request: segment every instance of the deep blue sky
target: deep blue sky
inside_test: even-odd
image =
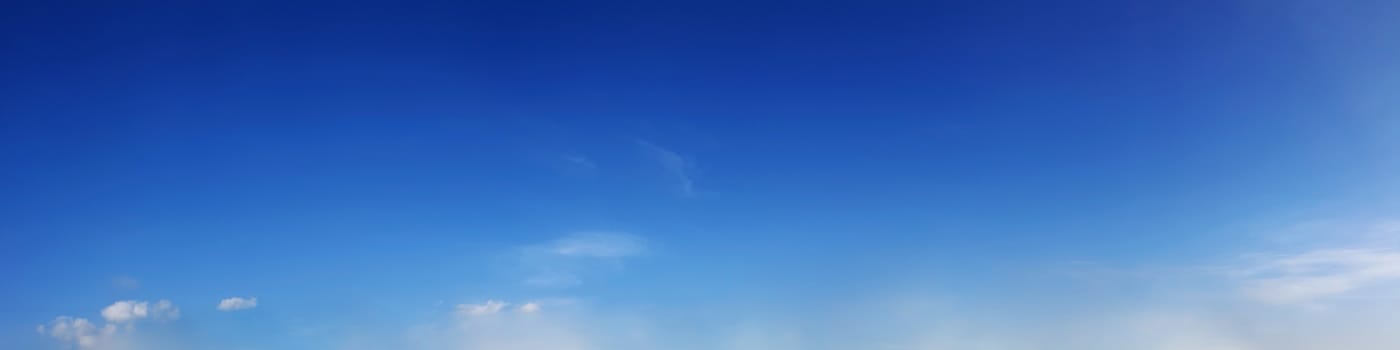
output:
[[[1036,322],[1093,324],[1066,310],[1116,303],[1138,308],[1174,303],[1181,294],[1202,308],[1271,306],[1242,318],[1386,284],[1400,273],[1375,273],[1400,264],[1393,239],[1400,199],[1400,6],[1379,1],[621,2],[388,2],[66,3],[7,2],[0,16],[0,301],[0,348],[358,349],[367,348],[530,350],[687,348],[778,349],[969,347],[967,338],[988,349],[1178,348],[1138,338],[1103,344],[1035,335]],[[1373,255],[1322,255],[1364,274],[1314,277],[1251,257],[1338,251]],[[170,300],[183,311],[177,320],[114,321],[99,311],[121,300]],[[936,300],[939,315],[962,315],[954,325],[911,308],[914,316],[880,317],[865,311],[905,299]],[[90,345],[53,332],[55,316],[83,317],[100,327]],[[1226,335],[1238,349],[1307,343],[1252,333]],[[1321,316],[1297,316],[1299,323],[1239,326],[1370,339],[1351,333],[1295,331]],[[258,297],[259,307],[224,313],[214,307],[226,297]],[[499,312],[475,311],[490,299],[511,303]],[[584,324],[630,331],[596,336]],[[953,340],[900,340],[916,334],[940,334]],[[1340,290],[1297,286],[1346,281]],[[548,343],[515,343],[519,332]],[[133,325],[101,335],[102,324]]]

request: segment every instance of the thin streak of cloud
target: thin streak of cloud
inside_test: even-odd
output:
[[[509,303],[496,300],[488,300],[480,304],[460,304],[456,306],[458,312],[463,315],[470,316],[480,316],[493,315],[498,313],[510,305]]]
[[[561,156],[562,160],[572,166],[588,170],[593,170],[598,168],[597,164],[587,157],[577,154],[566,154]]]
[[[1345,232],[1333,232],[1333,236],[1356,237],[1353,243],[1308,248],[1296,253],[1255,254],[1249,255],[1244,263],[1222,269],[1227,274],[1236,278],[1246,296],[1257,301],[1279,304],[1307,303],[1326,298],[1340,296],[1371,287],[1391,282],[1400,282],[1400,245],[1396,242],[1400,233],[1400,226],[1393,221],[1381,221],[1356,234]]]
[[[553,241],[550,245],[550,252],[556,255],[578,257],[591,257],[610,258],[631,256],[643,253],[646,249],[644,241],[639,237],[629,234],[614,232],[578,232]]]
[[[582,275],[598,269],[620,268],[623,259],[647,253],[647,242],[642,237],[620,232],[586,231],[573,233],[545,243],[523,247],[519,253],[518,262],[525,275],[525,283],[533,286],[564,287],[582,284]]]
[[[1257,300],[1274,303],[1291,303],[1306,302],[1321,298],[1343,294],[1381,283],[1400,280],[1400,252],[1388,249],[1322,249],[1291,255],[1266,257],[1249,266],[1239,270],[1244,279],[1244,293]]]
[[[681,155],[677,153],[644,140],[637,140],[638,145],[642,148],[659,163],[664,170],[674,179],[677,193],[683,197],[691,197],[696,194],[695,183],[693,172],[695,168],[694,163]]]

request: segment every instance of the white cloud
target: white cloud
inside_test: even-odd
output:
[[[600,257],[607,258],[633,256],[645,252],[645,241],[637,236],[616,232],[578,232],[553,241],[550,245],[550,252],[557,255],[575,257]]]
[[[101,315],[109,322],[120,323],[144,318],[148,315],[147,302],[123,301],[118,301],[106,307],[101,311]]]
[[[1238,271],[1243,278],[1244,290],[1247,295],[1261,301],[1276,303],[1289,303],[1306,302],[1321,298],[1343,294],[1374,285],[1400,280],[1400,252],[1387,249],[1322,249],[1291,255],[1261,257],[1257,262]]]
[[[503,309],[510,305],[506,302],[495,300],[488,300],[481,304],[460,304],[456,307],[460,315],[479,316],[491,315],[499,313]]]
[[[160,300],[152,304],[146,301],[125,300],[127,301],[118,301],[106,307],[101,311],[101,315],[109,322],[114,323],[124,323],[146,318],[150,318],[158,320],[171,320],[178,319],[180,315],[180,310],[167,300]]]
[[[457,313],[464,316],[486,316],[499,314],[513,304],[505,301],[491,299],[479,304],[460,304],[456,305]],[[529,314],[541,311],[542,307],[540,302],[527,302],[515,308],[516,312]]]
[[[527,246],[521,249],[518,258],[525,282],[530,285],[556,287],[572,286],[582,283],[581,275],[594,270],[620,268],[622,259],[645,254],[647,250],[647,243],[643,238],[626,233],[614,232],[589,231],[570,234],[543,244]]]
[[[86,350],[119,350],[164,348],[164,345],[143,344],[135,335],[135,324],[146,319],[161,321],[177,320],[180,316],[178,308],[168,300],[161,300],[154,302],[126,300],[116,302],[102,309],[100,313],[107,323],[100,326],[86,318],[65,316],[58,317],[48,324],[35,327],[39,333],[64,343],[66,347],[75,347]]]
[[[567,163],[578,168],[591,170],[597,168],[597,165],[590,159],[584,156],[576,154],[565,154],[560,158]]]
[[[221,311],[233,311],[249,309],[257,307],[259,301],[254,297],[250,298],[234,297],[230,297],[221,300],[216,308]]]
[[[695,195],[695,184],[693,172],[695,168],[694,163],[677,153],[643,140],[637,140],[638,145],[657,161],[666,172],[673,178],[676,183],[676,189],[679,195],[683,197],[690,197]]]
[[[635,324],[619,322],[612,315],[591,313],[587,312],[570,301],[557,301],[543,300],[527,302],[516,308],[514,312],[505,312],[509,302],[496,300],[489,300],[480,304],[457,305],[453,318],[409,328],[402,338],[407,343],[399,345],[389,344],[385,346],[426,350],[633,350],[662,348],[633,346],[638,342],[628,334],[639,331]],[[548,312],[528,312],[523,310],[546,305],[561,306]]]
[[[1292,242],[1309,243],[1309,247],[1298,249],[1291,253],[1251,254],[1241,263],[1222,269],[1236,280],[1245,296],[1257,301],[1280,304],[1308,303],[1329,298],[1344,296],[1393,282],[1400,282],[1400,225],[1392,219],[1364,225],[1331,221],[1317,221],[1298,226],[1304,228],[1286,231],[1282,234]],[[1304,240],[1298,237],[1317,237]]]
[[[114,335],[117,330],[115,326],[111,324],[99,327],[84,318],[76,318],[65,316],[56,318],[46,326],[42,325],[38,326],[37,331],[42,334],[66,343],[74,344],[81,349],[95,349],[106,340]]]

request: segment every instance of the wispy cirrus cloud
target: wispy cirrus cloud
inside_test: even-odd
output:
[[[647,250],[647,241],[639,236],[620,232],[600,231],[584,231],[570,234],[545,243],[527,246],[520,249],[517,259],[527,284],[539,286],[564,287],[582,283],[582,275],[597,269],[620,269],[623,259],[645,254]]]
[[[695,164],[690,160],[680,154],[652,143],[645,140],[637,140],[637,144],[652,158],[658,163],[668,176],[672,178],[677,194],[683,197],[693,197],[696,193],[696,187],[694,178]]]
[[[618,232],[577,232],[555,240],[548,244],[549,252],[556,255],[569,257],[616,258],[638,255],[644,253],[646,249],[646,245],[643,239],[637,236]]]
[[[1342,295],[1393,282],[1400,282],[1400,240],[1400,226],[1391,221],[1383,221],[1360,233],[1350,232],[1336,232],[1333,236],[1360,237],[1358,242],[1318,247],[1289,253],[1249,254],[1244,262],[1226,269],[1227,273],[1237,278],[1245,295],[1257,301],[1282,304],[1301,303]]]
[[[559,158],[567,164],[573,167],[585,170],[593,170],[598,168],[597,164],[592,159],[580,154],[570,153],[566,153]]]

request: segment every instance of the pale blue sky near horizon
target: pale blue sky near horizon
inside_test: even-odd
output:
[[[1400,280],[1400,5],[1379,1],[1292,1],[690,2],[300,2],[90,3],[11,2],[0,20],[0,292],[0,347],[11,349],[458,349],[462,350],[795,349],[1393,349]]]

